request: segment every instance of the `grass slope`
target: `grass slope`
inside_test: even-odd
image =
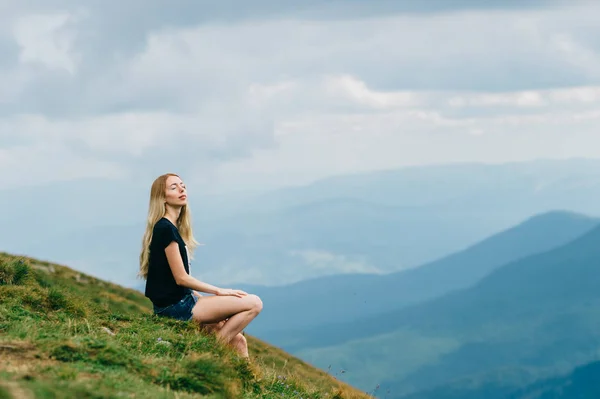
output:
[[[205,332],[196,324],[158,318],[152,314],[150,302],[139,292],[93,278],[61,265],[0,253],[0,389],[0,398],[116,398],[120,397],[165,398],[363,398],[370,397],[325,373],[253,337],[247,337],[253,362],[247,363],[227,347],[219,344],[213,335]]]

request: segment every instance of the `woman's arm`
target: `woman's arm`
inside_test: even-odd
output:
[[[173,240],[165,249],[167,259],[175,280],[178,285],[198,291],[218,295],[232,295],[240,297],[247,294],[243,291],[224,289],[202,282],[191,276],[187,273],[184,267],[183,260],[179,251],[179,247],[177,242]]]
[[[212,294],[217,294],[223,290],[210,284],[200,281],[186,273],[183,277],[178,280],[176,279],[177,284],[184,287],[201,292]]]

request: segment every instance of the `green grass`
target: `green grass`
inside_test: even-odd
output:
[[[160,398],[360,398],[369,396],[344,384],[333,377],[253,337],[247,337],[252,361],[248,363],[229,348],[218,343],[214,336],[201,330],[198,325],[154,316],[148,299],[136,291],[96,279],[63,266],[0,253],[0,359],[0,399],[25,395],[37,398],[117,398],[121,397]]]

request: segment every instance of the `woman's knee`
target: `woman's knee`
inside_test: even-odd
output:
[[[254,294],[250,294],[249,296],[251,301],[252,310],[257,311],[255,312],[259,313],[261,312],[263,308],[263,304],[262,300],[258,296]]]

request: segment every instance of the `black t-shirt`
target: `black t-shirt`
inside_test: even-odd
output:
[[[190,289],[177,285],[166,257],[165,248],[173,241],[177,242],[186,272],[189,274],[189,266],[186,246],[176,226],[167,219],[163,217],[154,225],[152,239],[150,245],[150,250],[148,271],[146,283],[145,294],[156,306],[164,307],[175,303],[182,299],[185,294],[192,293]]]

